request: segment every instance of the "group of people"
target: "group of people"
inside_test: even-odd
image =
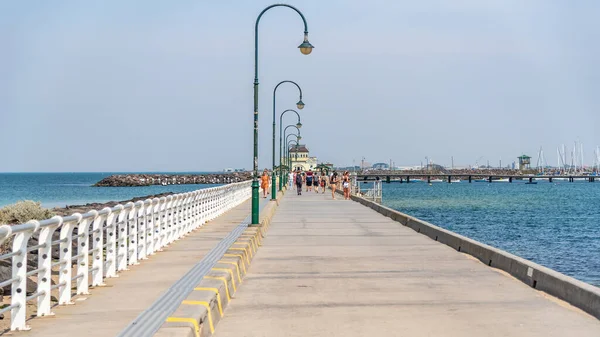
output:
[[[297,188],[297,194],[301,196],[302,192],[303,186],[306,185],[306,192],[313,191],[313,187],[315,193],[319,193],[319,191],[324,194],[328,184],[328,178],[322,171],[320,175],[311,170],[304,172],[297,170],[293,172],[289,175],[290,183],[290,188],[295,184]]]
[[[330,186],[332,194],[332,199],[336,200],[335,195],[337,189],[340,184],[343,191],[345,201],[350,199],[350,187],[351,179],[348,171],[345,171],[343,175],[339,177],[338,173],[334,171],[329,177],[323,172],[318,174],[309,169],[307,172],[302,172],[301,170],[297,170],[291,173],[289,177],[290,183],[290,189],[295,183],[297,190],[297,194],[302,195],[303,186],[306,185],[306,192],[309,192],[313,190],[317,193],[325,193],[325,189]]]
[[[338,174],[335,170],[329,177],[323,171],[319,174],[310,169],[306,172],[302,172],[301,170],[297,170],[289,174],[290,189],[295,183],[297,190],[297,194],[301,196],[304,185],[306,188],[306,192],[310,192],[314,190],[315,193],[320,193],[324,194],[327,187],[331,187],[332,199],[335,200],[335,194],[338,187],[342,188],[345,201],[350,199],[350,189],[351,179],[348,171],[345,171],[340,178]],[[270,183],[271,179],[267,170],[264,170],[260,181],[264,199],[270,192]]]

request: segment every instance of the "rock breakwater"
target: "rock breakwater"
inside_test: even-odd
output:
[[[103,179],[92,186],[99,187],[130,187],[139,186],[162,185],[193,184],[226,184],[249,180],[253,177],[251,172],[237,172],[233,173],[213,174],[126,174],[112,175]]]

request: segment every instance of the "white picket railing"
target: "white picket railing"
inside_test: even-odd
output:
[[[11,330],[27,330],[27,301],[37,300],[37,317],[52,315],[51,297],[54,290],[60,305],[72,304],[72,288],[76,286],[76,295],[88,294],[89,286],[102,286],[105,278],[117,277],[119,272],[127,270],[129,265],[134,265],[195,229],[251,197],[251,183],[247,181],[137,202],[88,212],[64,217],[57,216],[41,221],[30,221],[24,224],[12,226],[0,225],[0,244],[12,238],[12,252],[0,256],[0,260],[12,259],[12,279],[0,280],[0,287],[11,285],[11,304],[1,309],[0,313],[11,311]],[[28,252],[37,251],[37,269],[27,270]],[[37,276],[37,290],[27,297],[27,279],[31,276]],[[51,280],[52,271],[59,271],[58,282],[53,286]],[[59,259],[52,259],[53,248],[59,247]],[[31,242],[32,236],[37,236],[37,242]]]

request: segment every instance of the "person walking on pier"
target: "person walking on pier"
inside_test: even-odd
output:
[[[312,190],[314,175],[311,169],[309,167],[309,169],[306,173],[306,191],[308,192]]]
[[[342,185],[344,194],[344,198],[345,200],[349,200],[350,198],[350,183],[349,172],[347,171],[345,171],[342,178]]]
[[[320,181],[320,185],[322,192],[323,195],[325,192],[327,181],[327,175],[323,172],[321,172]]]
[[[319,188],[321,185],[321,179],[322,173],[321,176],[316,172],[315,173],[314,189],[315,193],[319,193]]]
[[[295,181],[297,189],[297,195],[301,195],[303,182],[303,177],[300,171],[298,170],[296,173],[295,177]]]
[[[261,187],[263,190],[263,194],[264,198],[267,198],[267,194],[269,190],[269,177],[268,172],[266,169],[263,171],[263,175],[261,177]]]
[[[332,192],[332,199],[335,200],[335,194],[337,186],[338,180],[338,176],[337,172],[334,171],[330,179],[330,184]]]

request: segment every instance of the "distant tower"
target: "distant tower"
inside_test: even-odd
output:
[[[528,156],[523,154],[519,158],[518,156],[519,164],[519,170],[526,170],[530,169],[530,167],[531,157]]]

